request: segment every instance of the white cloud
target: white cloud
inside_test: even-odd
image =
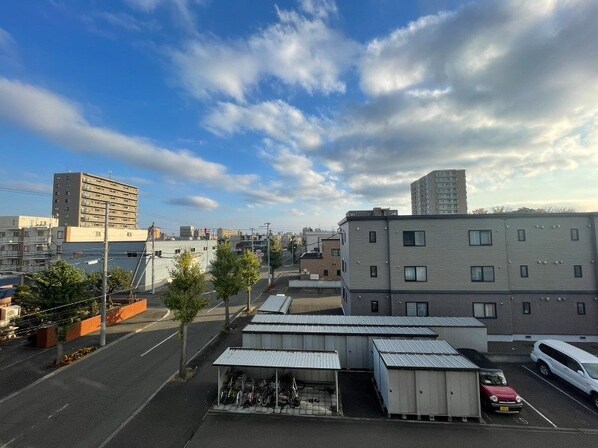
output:
[[[533,178],[548,196],[557,196],[556,187],[541,184],[541,175],[551,172],[568,171],[572,173],[597,167],[598,91],[598,59],[591,56],[598,47],[598,35],[593,18],[598,17],[598,3],[574,1],[517,2],[516,1],[470,3],[452,12],[428,16],[369,43],[360,66],[360,86],[370,98],[361,105],[351,106],[335,124],[324,129],[327,140],[320,153],[326,166],[351,188],[351,192],[374,202],[392,197],[393,189],[397,199],[408,197],[408,182],[433,169],[444,168],[466,168],[480,190],[504,189],[507,184]]]
[[[326,18],[331,15],[336,15],[338,11],[336,4],[334,0],[300,0],[300,6],[301,10],[310,15],[321,18]]]
[[[212,210],[218,208],[219,204],[215,201],[209,198],[200,196],[190,196],[188,197],[178,198],[174,198],[167,201],[168,204],[182,206],[191,207],[200,209],[205,210]]]
[[[290,211],[293,216],[305,216],[305,212],[302,211],[292,207]]]
[[[93,126],[87,122],[80,110],[75,104],[44,89],[4,78],[0,78],[0,119],[13,123],[46,138],[52,142],[79,153],[89,153],[112,158],[142,168],[178,178],[183,178],[230,191],[243,191],[258,179],[252,175],[230,175],[224,165],[207,161],[197,155],[185,150],[176,151],[160,147],[142,138],[125,135],[109,129]]]
[[[263,102],[255,105],[243,106],[226,102],[220,102],[217,106],[203,122],[204,126],[213,132],[220,135],[229,135],[244,131],[256,131],[264,133],[269,137],[308,149],[316,148],[322,144],[321,135],[323,131],[317,120],[313,118],[308,118],[298,109],[281,100]]]
[[[278,22],[250,36],[247,40],[225,41],[208,35],[189,41],[180,49],[170,50],[169,54],[183,87],[196,97],[202,99],[218,94],[229,96],[239,101],[244,101],[248,92],[256,87],[263,79],[271,78],[290,86],[299,87],[310,93],[319,92],[326,94],[345,91],[346,85],[341,79],[342,73],[353,64],[353,60],[359,47],[356,43],[348,39],[339,32],[329,27],[321,14],[309,18],[296,12],[277,9]],[[326,11],[321,6],[313,11]]]

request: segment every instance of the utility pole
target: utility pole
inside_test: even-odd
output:
[[[272,281],[271,276],[270,254],[270,227],[271,223],[266,221],[265,226],[266,224],[267,234],[266,232],[267,240],[267,253],[268,273],[268,286],[270,286]]]
[[[250,228],[251,232],[251,248],[252,254],[254,251],[254,228]]]
[[[155,293],[155,281],[154,283],[155,275],[155,230],[154,223],[153,221],[151,228],[152,255],[151,259],[152,263],[151,270],[151,282],[152,286],[151,293],[153,296]]]
[[[103,264],[102,294],[101,311],[100,345],[101,346],[105,346],[106,342],[106,310],[107,288],[108,266],[108,232],[109,210],[109,202],[105,201],[105,214],[104,237]]]

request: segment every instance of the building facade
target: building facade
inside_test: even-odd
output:
[[[411,184],[411,193],[412,215],[418,215],[453,214],[467,214],[467,199],[465,170],[452,170],[437,170],[429,173]]]
[[[58,218],[60,226],[91,227],[104,227],[106,203],[109,203],[109,227],[137,229],[138,225],[138,206],[139,192],[137,187],[86,173],[54,173],[52,215]]]
[[[495,340],[532,339],[548,335],[569,336],[574,340],[598,340],[598,279],[597,270],[598,250],[598,213],[471,215],[401,216],[378,216],[349,212],[339,224],[341,231],[341,265],[342,307],[346,315],[395,315],[472,316],[482,320]]]
[[[214,258],[217,244],[217,240],[186,240],[168,241],[160,240],[153,243],[155,255],[152,260],[152,241],[113,241],[109,243],[108,270],[119,267],[133,274],[133,283],[138,291],[147,291],[152,289],[152,270],[154,287],[164,285],[170,278],[170,271],[174,266],[175,257],[185,250],[190,251],[196,260],[202,272],[207,272]],[[87,272],[102,271],[103,242],[65,242],[62,246],[61,258],[74,266]]]
[[[0,220],[0,273],[15,272],[38,272],[47,268],[53,248],[51,236],[51,228],[56,226],[58,222],[55,218],[27,216],[2,216]]]
[[[307,275],[317,275],[319,280],[339,280],[341,275],[340,246],[340,238],[338,237],[323,239],[321,241],[321,253],[309,252],[304,253],[300,259],[300,273]]]
[[[321,242],[325,239],[332,238],[339,233],[335,230],[325,230],[317,228],[316,229],[308,228],[303,228],[303,236],[304,252],[315,252],[320,253],[322,250],[322,246]]]

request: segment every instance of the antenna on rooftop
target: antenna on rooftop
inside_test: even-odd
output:
[[[109,179],[112,179],[112,171],[110,170],[109,169],[108,174]]]

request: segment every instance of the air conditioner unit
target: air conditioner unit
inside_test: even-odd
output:
[[[11,305],[7,307],[0,308],[0,319],[3,320],[8,321],[15,318],[19,316],[21,311],[21,307],[18,305]]]

